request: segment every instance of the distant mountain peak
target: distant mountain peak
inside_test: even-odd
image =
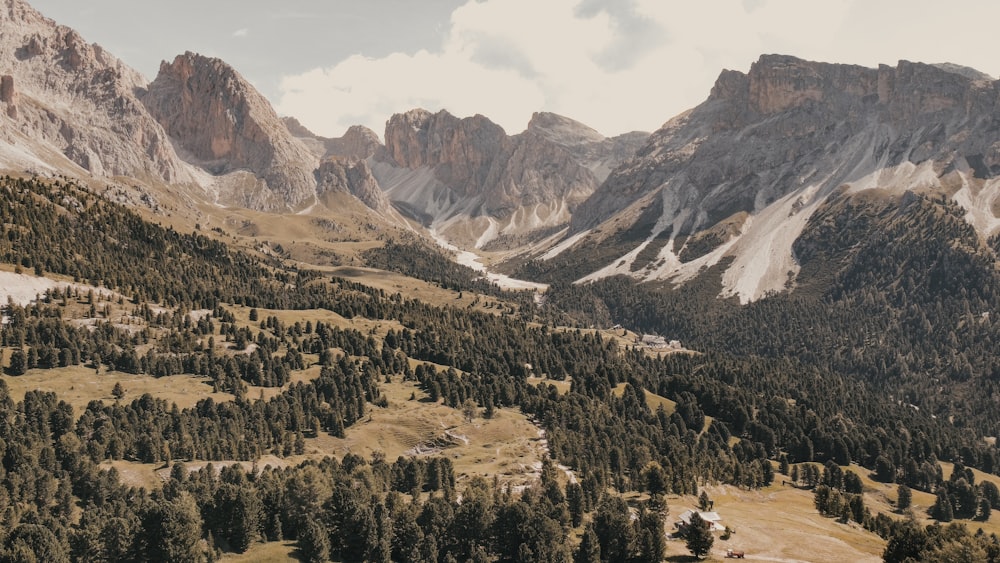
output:
[[[605,137],[595,130],[578,121],[550,112],[535,112],[528,123],[527,130],[539,132],[554,141],[564,144],[578,144],[598,142],[602,141]]]
[[[576,246],[568,261],[597,255],[595,246],[606,249],[603,260],[585,280],[626,273],[642,280],[684,281],[724,259],[732,261],[723,274],[723,293],[749,300],[792,286],[799,268],[791,246],[814,211],[844,185],[859,192],[876,189],[899,194],[909,189],[945,193],[967,208],[969,221],[986,237],[995,233],[1000,221],[995,212],[1000,203],[994,178],[1000,175],[1000,144],[994,131],[1000,119],[999,83],[962,67],[904,61],[876,68],[809,61],[786,55],[762,55],[747,72],[722,70],[707,101],[663,125],[633,159],[624,163],[575,212],[565,247]]]
[[[947,62],[943,63],[937,63],[930,65],[945,71],[963,76],[972,80],[980,80],[991,81],[996,80],[995,78],[974,68]]]
[[[175,57],[172,62],[162,62],[156,78],[149,86],[142,100],[148,110],[195,162],[217,175],[247,169],[265,183],[264,191],[256,190],[251,198],[236,202],[249,207],[276,210],[287,207],[297,207],[313,199],[316,186],[312,172],[318,164],[318,159],[306,146],[292,135],[265,98],[231,66],[221,60],[188,51]]]
[[[88,44],[80,34],[45,17],[22,0],[5,0],[0,9],[0,53],[0,75],[7,76],[8,93],[4,114],[11,122],[3,127],[2,138],[6,146],[19,145],[17,149],[0,148],[0,166],[50,170],[103,177],[126,176],[170,182],[181,182],[189,179],[162,129],[144,110],[135,94],[146,82],[141,75],[95,44]],[[71,170],[70,162],[78,168]]]

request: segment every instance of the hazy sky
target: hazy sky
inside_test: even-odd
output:
[[[948,62],[974,67],[995,77],[1000,73],[999,2],[985,0],[717,0],[702,2],[661,0],[172,0],[27,0],[42,13],[81,32],[88,41],[99,43],[152,80],[161,61],[188,50],[224,59],[260,89],[283,115],[293,115],[316,133],[339,137],[350,124],[364,124],[381,135],[389,115],[416,107],[447,110],[461,117],[481,113],[512,133],[523,131],[533,111],[552,111],[578,120],[609,136],[631,130],[654,130],[669,118],[703,101],[722,68],[745,71],[763,53],[789,54],[808,59],[875,66],[899,61]]]

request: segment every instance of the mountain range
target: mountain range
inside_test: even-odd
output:
[[[721,278],[720,296],[749,301],[796,286],[801,264],[794,247],[814,215],[836,198],[875,194],[888,199],[910,192],[944,195],[961,205],[969,222],[985,241],[997,231],[1000,161],[998,81],[965,67],[905,62],[877,68],[811,62],[784,55],[763,55],[746,73],[724,70],[704,103],[673,118],[651,134],[636,132],[608,139],[572,118],[536,112],[523,132],[511,135],[482,115],[463,118],[416,108],[390,117],[382,137],[363,127],[351,127],[340,139],[316,136],[292,117],[280,118],[263,95],[226,62],[187,52],[164,64],[151,83],[105,50],[39,14],[22,0],[4,0],[0,18],[0,111],[3,122],[0,165],[9,170],[89,178],[118,187],[124,197],[155,210],[164,201],[172,212],[210,222],[215,209],[243,210],[283,217],[336,215],[345,205],[383,232],[414,233],[481,255],[505,271],[543,281],[590,281],[620,274],[644,281],[687,282],[709,269]]]
[[[381,133],[356,125],[334,139],[317,135],[292,116],[281,116],[235,68],[191,51],[164,62],[152,81],[19,0],[0,0],[0,369],[0,561],[210,561],[229,551],[253,560],[368,561],[658,561],[684,559],[682,542],[665,542],[685,505],[717,506],[725,525],[713,552],[707,528],[699,550],[721,558],[727,547],[775,560],[1000,561],[1000,530],[990,510],[1000,509],[1000,359],[1000,81],[957,64],[900,63],[870,68],[764,54],[745,73],[724,69],[703,103],[650,130],[609,138],[567,117],[539,111],[514,135],[485,117],[410,109],[392,116]]]

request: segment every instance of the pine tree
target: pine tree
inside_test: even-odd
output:
[[[708,554],[714,542],[710,523],[701,518],[700,514],[696,512],[692,514],[689,525],[687,526],[684,534],[687,548],[695,557],[702,558]]]
[[[950,522],[954,518],[953,513],[953,509],[950,498],[946,491],[942,488],[938,493],[934,504],[929,510],[929,515],[940,522]]]
[[[698,506],[701,511],[706,511],[710,509],[714,503],[710,499],[706,491],[702,490],[699,496],[698,501]]]
[[[299,532],[298,545],[304,560],[309,563],[324,563],[329,560],[330,552],[330,544],[328,535],[321,525],[318,524],[311,516],[307,518],[304,528]]]
[[[13,351],[11,356],[7,373],[12,376],[16,376],[23,375],[27,368],[27,358],[25,352],[20,348],[13,349]]]
[[[989,500],[983,496],[978,499],[978,505],[975,517],[975,520],[980,521],[988,521],[990,517],[992,508]]]
[[[909,508],[912,501],[912,494],[910,488],[903,484],[900,484],[897,488],[897,501],[896,506],[898,511],[903,511]]]
[[[594,519],[594,530],[600,542],[602,558],[607,560],[624,561],[632,554],[635,548],[636,534],[631,522],[630,513],[626,502],[618,496],[606,496],[599,507]]]
[[[583,488],[577,483],[567,483],[565,495],[568,510],[570,515],[572,526],[576,527],[581,525],[585,509],[585,502]]]
[[[574,563],[601,563],[601,557],[600,544],[592,523],[589,523],[586,527],[583,534],[580,545],[574,557]]]

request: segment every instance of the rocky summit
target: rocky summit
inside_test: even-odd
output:
[[[503,247],[534,242],[567,224],[575,208],[595,190],[607,172],[646,137],[642,132],[609,140],[582,124],[553,114],[536,115],[523,133],[511,136],[483,115],[460,119],[444,111],[433,113],[419,109],[392,116],[386,127],[384,151],[376,154],[373,171],[392,200],[429,226],[442,232],[462,246],[481,248],[491,244]]]
[[[192,180],[173,149],[165,131],[146,111],[135,94],[145,83],[140,75],[98,45],[86,43],[77,32],[44,17],[22,0],[3,0],[0,4],[0,97],[2,127],[0,131],[0,162],[5,168],[101,177],[125,176],[168,182],[184,182]]]
[[[22,0],[2,0],[0,42],[0,163],[5,169],[92,178],[143,192],[131,201],[154,207],[159,194],[178,193],[197,205],[278,213],[327,213],[351,197],[370,211],[374,221],[425,234],[443,244],[511,260],[509,268],[542,281],[590,281],[617,275],[682,284],[711,270],[721,276],[721,295],[748,301],[795,287],[802,263],[794,248],[813,216],[837,196],[866,192],[895,197],[909,191],[942,195],[964,208],[967,220],[985,239],[997,231],[1000,164],[998,82],[980,72],[954,64],[899,63],[875,68],[807,61],[784,55],[763,55],[745,72],[723,70],[702,104],[671,119],[652,135],[636,132],[609,138],[570,118],[546,112],[534,113],[524,131],[512,135],[483,115],[461,118],[444,111],[410,110],[390,117],[381,142],[376,132],[356,125],[337,138],[319,137],[292,117],[281,118],[253,86],[224,61],[189,52],[164,63],[151,83],[96,44],[42,16]]]
[[[967,208],[969,221],[988,236],[999,222],[993,210],[998,193],[995,177],[1000,171],[998,83],[974,71],[951,65],[934,65],[906,62],[875,68],[811,62],[788,56],[766,55],[753,64],[748,73],[723,70],[705,103],[669,121],[630,159],[612,173],[600,188],[575,211],[567,239],[581,258],[596,246],[619,248],[619,252],[604,253],[605,263],[590,263],[587,280],[622,273],[642,279],[686,280],[726,258],[723,293],[749,300],[786,288],[799,269],[791,247],[811,216],[837,189],[894,191],[919,190],[946,193]]]
[[[231,202],[247,207],[271,210],[299,207],[314,200],[316,183],[312,173],[319,163],[311,151],[291,134],[264,97],[237,72],[222,61],[188,52],[175,58],[172,63],[163,62],[157,77],[148,87],[142,97],[143,104],[177,143],[192,162],[218,176],[237,171],[249,171],[258,189],[237,191],[243,196]]]

